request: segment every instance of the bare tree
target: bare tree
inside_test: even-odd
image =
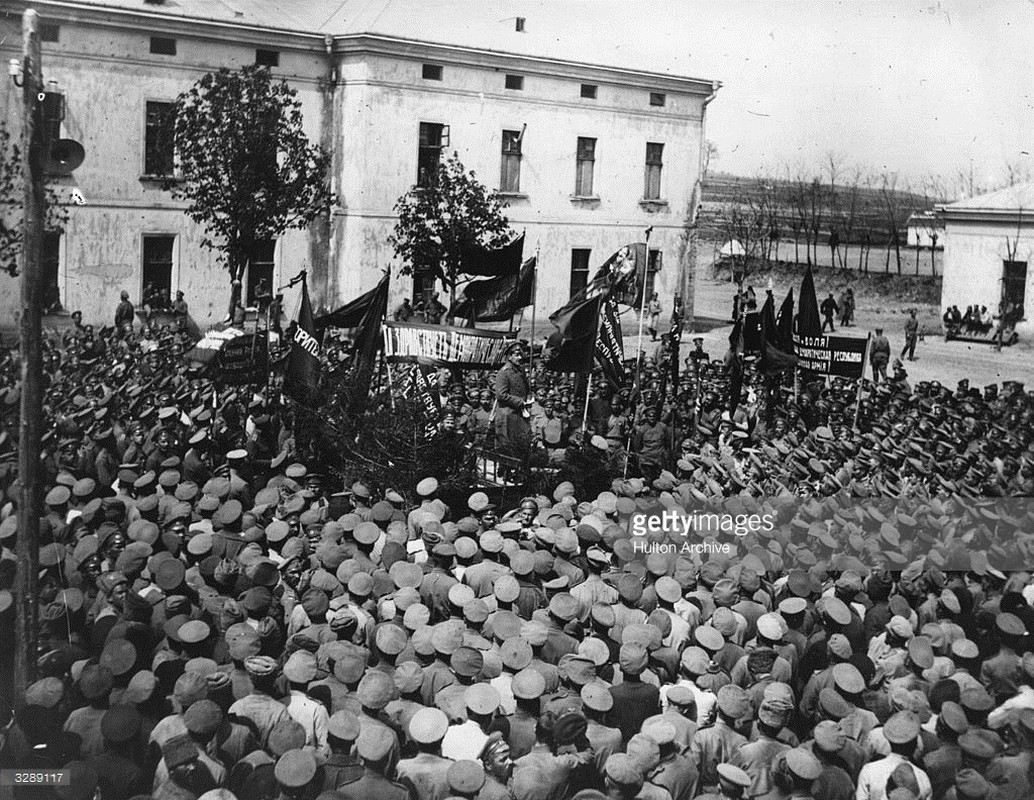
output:
[[[897,173],[890,173],[884,172],[882,176],[881,193],[886,212],[886,221],[889,232],[889,238],[886,265],[886,271],[889,272],[890,254],[890,246],[892,245],[896,256],[897,274],[901,276],[902,270],[898,216],[900,215],[899,200],[897,190],[898,177]]]

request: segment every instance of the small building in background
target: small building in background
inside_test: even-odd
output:
[[[956,304],[963,314],[970,305],[985,306],[997,317],[1002,308],[1010,309],[1017,320],[1016,331],[1021,338],[1030,339],[1034,334],[1034,183],[1010,187],[936,208],[944,223],[944,250],[941,310]]]
[[[931,210],[911,214],[907,221],[907,245],[913,248],[918,247],[926,249],[944,249],[944,222],[936,212]]]

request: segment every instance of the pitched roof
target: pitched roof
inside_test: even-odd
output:
[[[943,206],[943,210],[948,214],[986,211],[993,212],[1006,212],[1022,210],[1026,212],[1034,212],[1034,182],[1007,187],[993,192],[961,200]]]

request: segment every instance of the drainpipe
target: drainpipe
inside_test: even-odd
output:
[[[322,147],[331,154],[330,175],[330,189],[336,199],[327,213],[325,239],[326,255],[326,273],[324,277],[324,303],[329,307],[334,307],[337,298],[338,270],[338,252],[334,218],[334,210],[338,204],[336,198],[340,184],[339,175],[339,160],[335,144],[335,134],[337,127],[336,91],[339,75],[334,55],[334,36],[328,33],[323,37],[328,69],[323,97],[323,116],[321,128]]]

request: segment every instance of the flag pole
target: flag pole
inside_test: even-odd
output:
[[[536,245],[535,264],[532,275],[533,289],[532,315],[530,341],[530,371],[534,374],[534,348],[536,328],[537,287],[537,274],[540,246],[539,240],[537,238]]]
[[[589,399],[592,382],[592,373],[591,370],[587,375],[587,381],[583,414],[583,419],[582,430],[587,431],[587,423]]]
[[[645,229],[645,254],[646,262],[643,274],[642,297],[641,302],[638,333],[637,350],[636,388],[641,392],[641,373],[643,357],[642,356],[642,344],[647,290],[646,281],[646,277],[649,272],[649,240],[654,226],[650,226]]]
[[[853,424],[853,428],[857,433],[861,399],[863,387],[865,370],[868,362],[871,339],[871,331],[867,336],[866,344],[862,362],[862,369],[861,374],[858,380],[858,387],[856,397],[856,405]]]

